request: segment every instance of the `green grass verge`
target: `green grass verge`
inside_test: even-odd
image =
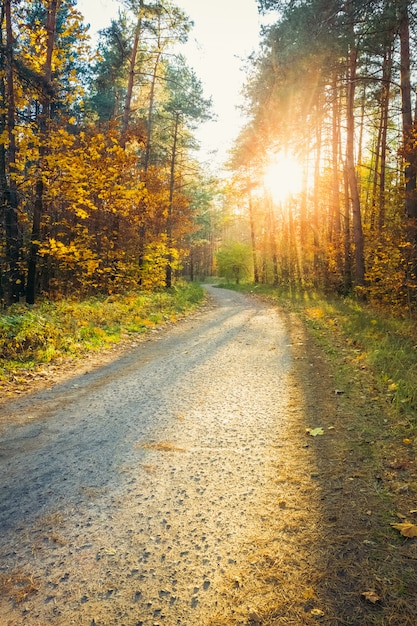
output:
[[[0,316],[0,380],[5,380],[14,372],[23,369],[34,369],[38,364],[54,362],[70,357],[77,357],[89,351],[119,342],[125,336],[131,334],[144,333],[156,325],[176,320],[178,315],[182,315],[197,307],[204,298],[204,289],[195,283],[180,283],[169,290],[152,293],[130,293],[125,295],[99,296],[79,302],[72,300],[65,300],[58,302],[43,302],[31,307],[23,304],[14,305]]]

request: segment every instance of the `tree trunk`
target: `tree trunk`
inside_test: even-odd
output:
[[[255,228],[254,217],[253,204],[250,190],[248,191],[249,211],[249,216],[251,237],[252,251],[253,262],[254,270],[254,280],[255,284],[259,284],[259,273],[257,259],[256,241]]]
[[[35,197],[32,226],[31,241],[28,264],[28,270],[26,294],[26,302],[29,304],[34,304],[36,296],[37,270],[39,243],[41,232],[41,224],[44,211],[44,160],[47,154],[47,129],[51,114],[51,101],[50,88],[52,80],[52,59],[55,39],[56,21],[56,17],[60,0],[51,0],[48,8],[46,24],[47,38],[46,58],[43,69],[43,76],[46,87],[42,95],[41,106],[41,113],[39,119],[39,172],[35,188]]]
[[[175,169],[179,126],[179,121],[180,117],[178,113],[175,116],[173,145],[171,157],[170,178],[169,203],[168,205],[167,228],[167,244],[168,250],[166,270],[166,279],[165,284],[168,289],[172,286],[172,260],[173,230],[173,202],[175,186]]]
[[[320,282],[319,278],[320,270],[320,239],[319,235],[320,229],[319,222],[320,182],[321,151],[322,139],[320,122],[317,120],[315,128],[316,150],[315,154],[314,177],[313,208],[313,263],[314,281],[317,286]]]
[[[332,177],[331,208],[330,231],[329,240],[333,243],[337,273],[339,277],[342,275],[342,253],[341,230],[341,217],[339,179],[339,152],[340,130],[340,109],[338,97],[337,78],[336,70],[333,77],[333,93],[332,116]]]
[[[410,60],[409,6],[409,0],[401,0],[398,7],[399,15],[400,59],[400,76],[402,108],[403,141],[406,155],[405,160],[404,172],[405,178],[405,212],[407,217],[414,221],[417,217],[416,175],[416,163],[407,161],[408,146],[413,141],[413,127],[411,93]],[[415,227],[413,224],[413,231]]]
[[[1,202],[6,244],[6,271],[3,278],[4,300],[6,305],[19,301],[23,286],[23,279],[19,266],[22,243],[18,220],[18,197],[15,179],[16,143],[15,138],[15,98],[13,60],[13,39],[11,15],[11,5],[10,0],[5,0],[2,8],[1,25],[6,19],[6,43],[5,50],[2,42],[2,55],[1,70],[5,70],[6,84],[3,77],[1,81],[2,100],[7,103],[6,111],[1,115],[1,132],[7,131],[9,143],[7,151],[2,143],[1,147],[0,170]]]
[[[142,26],[142,18],[143,0],[139,0],[139,13],[138,22],[135,30],[135,34],[129,66],[128,84],[127,86],[123,116],[121,138],[121,144],[124,150],[126,146],[127,135],[131,110],[131,105],[133,90],[138,49]]]
[[[392,69],[392,45],[391,41],[384,60],[382,93],[381,110],[381,148],[380,165],[379,186],[378,219],[378,228],[380,232],[383,228],[385,223],[385,191],[386,169],[387,142],[389,111],[390,92]]]
[[[147,128],[147,132],[145,152],[145,156],[144,169],[147,173],[150,163],[151,144],[152,132],[152,128],[153,114],[155,94],[157,75],[159,64],[162,52],[160,44],[159,46],[154,66],[152,77],[148,111]]]
[[[358,286],[364,286],[365,280],[364,244],[361,215],[361,210],[354,156],[354,133],[355,129],[354,116],[356,72],[358,49],[353,45],[350,50],[348,58],[347,107],[346,134],[346,167],[350,198],[352,209],[352,219],[355,265],[355,281]]]

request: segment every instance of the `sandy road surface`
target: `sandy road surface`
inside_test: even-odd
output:
[[[7,593],[0,597],[0,626],[80,624],[84,626],[201,625],[218,609],[218,596],[224,577],[243,558],[251,536],[262,522],[262,500],[271,463],[280,455],[276,444],[285,429],[286,405],[288,401],[289,340],[276,310],[239,294],[208,288],[216,305],[152,341],[133,348],[112,364],[1,409],[27,416],[26,422],[0,429],[0,576]]]

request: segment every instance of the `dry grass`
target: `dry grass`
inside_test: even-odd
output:
[[[38,591],[39,587],[34,580],[33,576],[24,573],[20,571],[15,571],[7,573],[0,573],[0,595],[4,595],[16,603],[20,603],[27,599],[32,594]]]
[[[168,441],[162,441],[158,442],[153,442],[141,443],[137,442],[134,447],[140,447],[147,450],[151,450],[163,452],[185,452],[185,448],[180,447],[173,443]]]

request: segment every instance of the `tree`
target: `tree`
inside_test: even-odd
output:
[[[16,176],[15,99],[14,43],[12,29],[12,17],[10,0],[5,0],[1,8],[0,68],[1,72],[0,85],[0,94],[2,105],[2,112],[0,116],[0,133],[3,138],[7,137],[7,144],[5,139],[0,143],[0,197],[2,222],[5,235],[5,269],[2,273],[2,288],[6,305],[19,301],[23,286],[23,282],[19,264],[21,257],[21,250],[22,244],[18,218],[19,205],[16,183]],[[6,43],[3,42],[4,24],[6,33]]]
[[[240,242],[233,242],[221,248],[216,254],[217,268],[217,272],[219,276],[224,277],[228,280],[234,279],[235,283],[239,284],[242,279],[250,274],[251,252],[250,247]]]
[[[179,59],[178,63],[168,67],[167,76],[167,82],[170,93],[168,100],[164,108],[170,121],[170,137],[171,135],[169,178],[169,197],[168,202],[166,228],[168,252],[166,270],[166,287],[172,287],[172,249],[174,245],[173,231],[174,205],[176,186],[176,168],[179,155],[182,147],[189,145],[190,136],[188,130],[195,128],[199,122],[209,119],[211,102],[203,97],[202,83],[197,78],[195,73],[186,66],[184,59]]]

